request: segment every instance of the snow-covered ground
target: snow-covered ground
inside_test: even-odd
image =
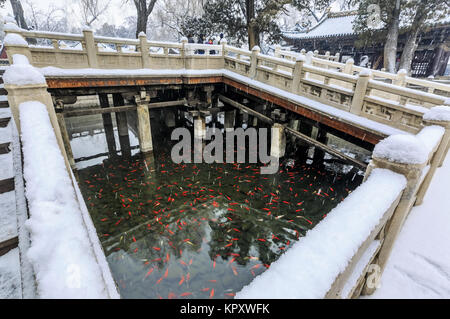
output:
[[[450,251],[449,247],[450,239],[450,198],[447,193],[450,188],[450,157],[448,154],[442,167],[437,170],[425,197],[422,205],[413,208],[402,229],[397,240],[394,245],[392,253],[388,261],[383,275],[381,279],[381,285],[370,298],[450,298]]]
[[[0,299],[12,299],[21,298],[20,274],[20,270],[19,249],[15,248],[4,255],[0,257]]]

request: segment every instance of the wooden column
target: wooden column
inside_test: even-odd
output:
[[[323,164],[324,156],[325,155],[324,151],[316,147],[314,151],[314,153],[313,160],[314,164]],[[324,144],[327,144],[327,133],[325,129],[319,127],[316,140]]]

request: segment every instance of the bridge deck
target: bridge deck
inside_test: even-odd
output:
[[[220,70],[177,70],[177,73],[172,70],[114,70],[92,69],[60,69],[52,68],[47,71],[45,67],[42,72],[45,74],[49,90],[61,90],[72,93],[81,90],[91,89],[95,90],[101,88],[115,90],[119,88],[126,90],[133,86],[178,85],[201,85],[222,83],[253,96],[275,104],[279,106],[353,136],[364,141],[375,144],[385,137],[394,134],[407,133],[399,129],[371,120],[314,100],[288,92],[224,69]]]

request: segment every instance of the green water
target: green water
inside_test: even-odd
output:
[[[123,298],[231,298],[255,277],[264,271],[283,253],[321,220],[361,182],[360,176],[351,178],[306,164],[298,164],[287,171],[282,166],[276,175],[260,175],[258,164],[174,164],[170,158],[170,142],[156,142],[154,156],[143,157],[140,153],[128,159],[119,157],[108,159],[101,164],[79,170],[79,181],[81,189],[103,246],[116,283]]]

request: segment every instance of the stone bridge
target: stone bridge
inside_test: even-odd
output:
[[[450,86],[438,83],[409,77],[402,71],[394,74],[358,67],[350,60],[343,64],[328,54],[319,56],[317,52],[299,53],[275,50],[275,56],[262,55],[258,46],[249,51],[231,46],[224,40],[218,45],[189,44],[185,38],[179,43],[149,41],[143,33],[137,40],[95,36],[90,29],[78,35],[23,30],[9,23],[5,27],[5,44],[11,66],[26,64],[20,55],[26,57],[33,69],[44,75],[45,83],[35,81],[27,74],[5,76],[5,86],[12,115],[19,130],[21,125],[19,105],[27,101],[38,101],[46,106],[49,116],[69,173],[74,165],[63,117],[102,113],[106,130],[111,121],[110,114],[115,112],[120,133],[122,124],[126,125],[125,111],[135,110],[139,138],[143,152],[152,150],[149,110],[176,106],[183,107],[197,117],[217,109],[220,100],[227,110],[236,109],[271,125],[282,124],[279,128],[331,154],[364,166],[327,145],[326,134],[317,134],[317,140],[311,138],[311,126],[343,138],[372,151],[375,145],[389,136],[401,134],[414,136],[418,140],[426,138],[430,145],[425,161],[418,163],[403,162],[380,153],[374,155],[366,173],[366,180],[373,170],[380,168],[388,169],[406,177],[407,184],[373,227],[372,231],[358,245],[347,267],[336,277],[323,297],[342,298],[358,297],[362,293],[370,293],[374,289],[365,285],[369,265],[376,264],[383,268],[396,237],[412,206],[420,204],[435,171],[442,163],[448,151],[450,134],[450,122],[446,116],[433,117],[436,108],[448,109]],[[70,108],[77,100],[77,96],[98,96],[100,107],[87,109]],[[445,127],[433,136],[429,127]],[[376,241],[377,245],[367,258],[367,250]],[[108,94],[113,94],[113,107],[109,104]],[[30,45],[26,39],[36,39],[36,45]],[[349,290],[345,288],[349,281],[353,281]]]

